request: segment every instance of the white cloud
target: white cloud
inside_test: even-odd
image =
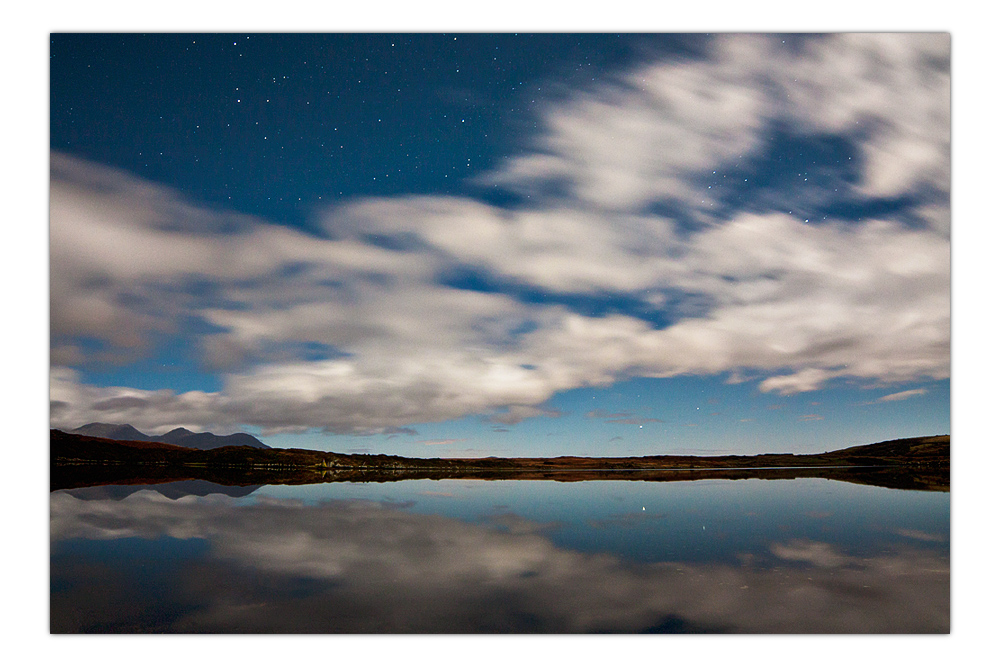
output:
[[[801,41],[795,51],[761,35],[727,35],[714,40],[708,59],[653,64],[550,108],[544,116],[545,129],[535,153],[515,157],[484,181],[505,184],[539,196],[545,191],[538,186],[553,182],[565,184],[575,200],[614,210],[640,210],[649,203],[674,198],[704,215],[716,208],[712,193],[690,178],[720,166],[747,160],[759,152],[773,123],[788,123],[796,132],[842,134],[860,143],[864,177],[858,191],[866,195],[891,197],[928,186],[947,193],[950,179],[950,37],[946,34],[905,34],[839,34]]]
[[[537,153],[514,157],[498,172],[487,179],[532,193],[549,182],[566,183],[573,199],[591,207],[616,210],[637,210],[647,203],[668,198],[681,198],[694,205],[701,197],[695,195],[688,177],[756,149],[762,139],[759,134],[772,106],[760,69],[775,49],[770,41],[751,37],[724,37],[715,41],[710,61],[691,60],[644,67],[613,82],[579,94],[567,102],[552,106],[544,117],[545,129]]]
[[[227,415],[225,397],[218,393],[194,391],[178,394],[169,390],[150,391],[124,387],[96,387],[81,383],[77,371],[63,367],[54,367],[50,373],[50,420],[53,428],[71,429],[93,421],[109,423],[129,423],[145,433],[163,433],[177,427],[184,427],[192,430],[211,429],[218,433],[233,432],[241,422]]]
[[[346,433],[388,432],[408,425],[481,414],[504,424],[547,414],[540,406],[559,390],[610,383],[623,377],[752,371],[764,392],[793,393],[817,389],[832,378],[850,376],[889,382],[948,377],[950,362],[950,258],[948,210],[933,198],[917,207],[923,227],[884,218],[810,224],[785,213],[740,213],[715,218],[716,203],[694,176],[761,148],[769,122],[785,121],[802,130],[850,134],[869,158],[859,193],[893,196],[924,186],[947,191],[948,105],[947,36],[875,36],[814,39],[798,55],[765,38],[737,36],[720,39],[709,59],[652,64],[547,108],[538,152],[517,156],[487,177],[533,193],[531,205],[509,211],[463,197],[376,198],[332,208],[322,216],[323,235],[314,236],[249,217],[205,210],[171,191],[122,173],[53,153],[51,248],[53,426],[71,428],[89,420],[128,422],[142,429],[250,424],[275,432],[319,428]],[[227,369],[222,391],[175,393],[84,386],[66,366],[142,353],[156,335],[179,336],[200,347],[207,362]],[[511,293],[472,291],[442,284],[441,277],[467,268],[502,285],[596,298],[625,293],[671,315],[663,329],[626,314],[586,317],[554,303],[525,303]],[[684,202],[705,225],[686,232],[670,219],[646,213],[648,204],[668,198]],[[328,358],[305,361],[298,352],[305,344],[329,351]],[[216,332],[194,337],[184,322],[199,321]],[[76,343],[83,335],[105,343],[96,354]],[[543,180],[567,184],[560,195],[546,194]],[[371,242],[372,236],[397,240],[394,250]]]
[[[784,396],[818,389],[824,381],[831,377],[832,373],[819,369],[807,368],[793,374],[776,376],[766,379],[760,383],[760,390],[766,392],[776,391]]]
[[[465,439],[440,439],[436,440],[426,440],[418,441],[418,443],[423,444],[429,446],[445,446],[454,444],[465,441]]]
[[[790,60],[782,70],[782,90],[787,95],[789,112],[803,126],[835,133],[847,133],[861,137],[866,162],[862,192],[877,196],[895,196],[926,185],[946,193],[950,188],[950,36],[946,33],[885,34],[839,34],[810,44],[803,56]]]
[[[879,402],[888,402],[904,400],[917,396],[927,394],[927,388],[917,388],[919,389],[908,390],[883,396],[876,400]]]

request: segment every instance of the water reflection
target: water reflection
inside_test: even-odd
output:
[[[168,498],[177,499],[190,495],[205,496],[212,494],[221,494],[236,498],[248,496],[260,488],[260,485],[235,486],[227,486],[203,480],[193,479],[155,484],[136,484],[132,485],[116,484],[86,487],[66,491],[75,497],[86,500],[111,499],[123,499],[142,490],[152,490]]]
[[[613,553],[585,553],[558,545],[551,538],[552,525],[507,512],[482,523],[415,511],[399,503],[358,500],[305,501],[264,497],[250,504],[221,495],[186,496],[174,501],[149,489],[118,499],[86,500],[62,491],[51,495],[52,574],[51,627],[53,632],[270,632],[427,633],[740,632],[744,633],[947,632],[949,628],[949,563],[947,550],[933,533],[911,530],[875,553],[859,557],[829,542],[792,536],[770,542],[765,550],[737,554],[737,562],[638,562]]]

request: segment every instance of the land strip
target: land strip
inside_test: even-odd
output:
[[[299,484],[333,482],[385,482],[412,479],[500,479],[582,481],[599,479],[610,480],[674,481],[701,479],[780,479],[816,477],[895,488],[946,491],[950,489],[950,435],[893,440],[817,454],[764,454],[752,456],[681,456],[513,458],[412,458],[388,455],[344,454],[297,449],[259,449],[243,446],[230,446],[201,450],[154,442],[121,441],[50,431],[51,481],[52,490],[114,483],[119,484],[198,479],[233,485],[260,484]]]

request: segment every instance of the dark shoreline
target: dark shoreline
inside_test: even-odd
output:
[[[687,481],[702,479],[786,479],[813,477],[892,488],[937,491],[950,490],[950,435],[886,441],[813,455],[765,454],[750,456],[657,456],[606,458],[584,457],[526,458],[420,459],[386,455],[352,455],[297,449],[261,449],[231,446],[201,450],[154,442],[120,441],[50,431],[50,491],[113,484],[148,484],[197,479],[233,486],[272,484],[306,484],[336,482],[386,482],[416,479],[547,480],[570,482],[594,480]]]

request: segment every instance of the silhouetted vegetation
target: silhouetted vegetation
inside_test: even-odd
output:
[[[201,450],[162,443],[112,440],[51,431],[51,490],[108,484],[145,484],[186,479],[200,479],[228,485],[267,484],[303,484],[327,482],[385,482],[409,479],[542,479],[563,481],[610,480],[673,481],[701,479],[783,479],[815,477],[894,488],[945,491],[950,489],[950,435],[887,441],[819,454],[765,454],[753,456],[656,456],[600,458],[593,457],[424,459],[387,455],[344,454],[297,449],[261,449],[244,446],[230,446]]]

